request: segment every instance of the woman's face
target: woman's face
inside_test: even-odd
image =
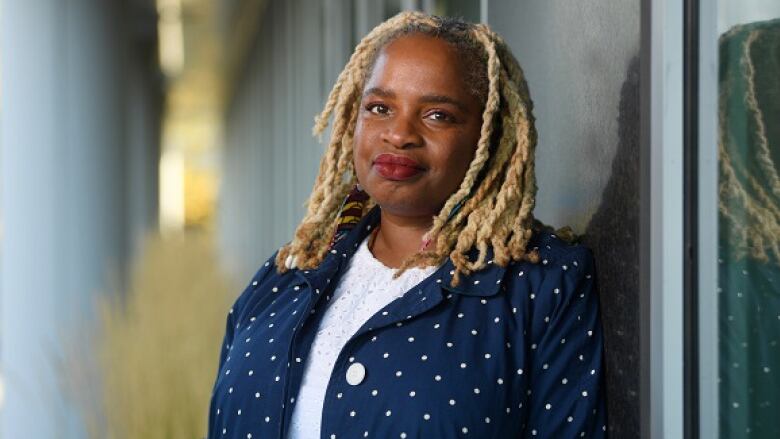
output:
[[[469,92],[470,87],[463,79],[466,75],[455,48],[444,40],[417,34],[399,37],[384,47],[378,56],[372,74],[366,81],[357,118],[354,141],[354,164],[358,180],[365,191],[388,213],[401,216],[432,216],[438,213],[449,196],[458,188],[473,157],[480,134],[482,103]]]

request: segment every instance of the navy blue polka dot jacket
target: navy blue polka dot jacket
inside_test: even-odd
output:
[[[582,246],[566,244],[549,233],[538,232],[529,244],[540,251],[541,263],[515,262],[504,268],[492,263],[482,270],[463,277],[456,288],[449,285],[453,266],[450,260],[424,280],[368,319],[343,347],[331,372],[321,416],[321,439],[374,438],[601,438],[606,436],[602,351],[603,347],[593,260],[590,250]],[[229,312],[208,418],[208,438],[285,438],[302,379],[302,373],[318,325],[350,257],[379,219],[379,210],[376,206],[337,244],[317,269],[276,272],[273,256],[259,270]]]

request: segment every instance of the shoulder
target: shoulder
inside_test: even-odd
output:
[[[585,265],[590,266],[593,264],[593,257],[591,249],[584,245],[579,243],[570,243],[549,232],[541,231],[535,233],[529,243],[529,248],[537,250],[540,256],[540,264],[547,269],[553,269],[558,265],[564,270],[574,268],[576,272]]]
[[[511,261],[507,267],[507,274],[519,274],[520,270],[526,274],[532,271],[541,276],[560,271],[566,271],[572,273],[583,273],[594,269],[594,260],[592,250],[583,244],[568,242],[549,232],[543,231],[536,231],[528,243],[527,249],[537,251],[539,255],[538,263],[526,261]]]
[[[510,294],[525,294],[530,300],[538,299],[542,302],[556,303],[567,300],[569,295],[575,294],[585,282],[589,282],[595,279],[595,265],[592,250],[586,246],[579,243],[569,243],[549,232],[539,231],[534,234],[528,245],[529,250],[537,250],[539,255],[539,261],[535,263],[527,261],[513,261],[508,264],[504,278]]]
[[[236,325],[240,325],[242,321],[248,319],[247,315],[253,310],[259,301],[275,288],[275,286],[291,282],[295,279],[294,270],[289,270],[284,273],[279,273],[275,261],[278,251],[272,254],[267,260],[263,262],[235,300],[229,311]]]
[[[598,316],[598,296],[593,255],[589,248],[581,244],[569,243],[549,233],[541,233],[531,241],[532,248],[538,247],[539,262],[535,263],[524,261],[512,263],[508,266],[505,278],[507,298],[517,309],[518,324],[536,345],[541,346],[545,339],[545,334],[557,334],[552,339],[569,339],[573,336],[564,333],[572,331],[586,333],[579,326],[592,323]]]

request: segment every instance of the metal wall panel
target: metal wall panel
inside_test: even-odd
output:
[[[259,23],[258,37],[235,87],[236,91],[226,113],[223,179],[220,196],[223,203],[219,212],[219,232],[221,247],[229,270],[240,280],[246,278],[266,258],[282,245],[290,240],[305,211],[304,203],[311,191],[324,148],[311,134],[314,117],[320,110],[334,81],[348,59],[353,43],[352,1],[338,0],[323,2],[298,0],[270,3]]]

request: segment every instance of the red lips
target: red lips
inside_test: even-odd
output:
[[[379,174],[388,179],[397,181],[406,180],[414,177],[425,170],[419,163],[414,160],[404,156],[385,153],[377,156],[374,161],[374,167]]]

